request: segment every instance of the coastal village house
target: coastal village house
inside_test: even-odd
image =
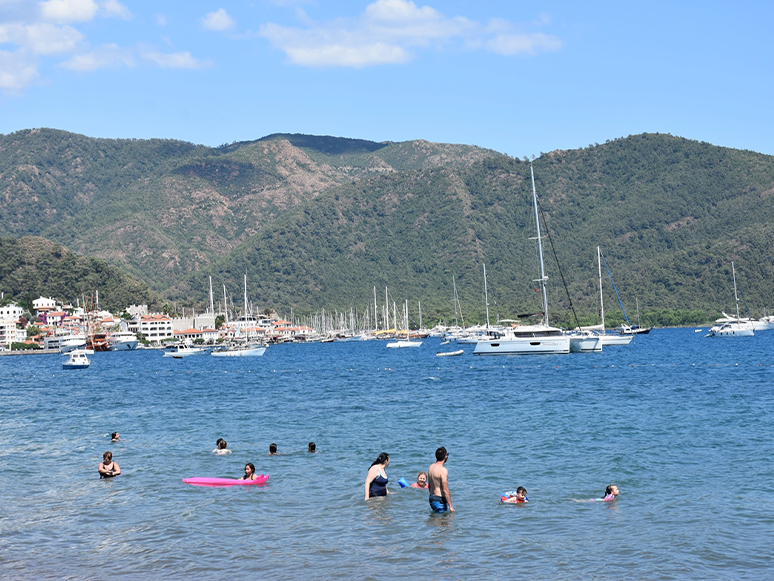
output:
[[[43,319],[49,311],[56,311],[56,303],[55,299],[51,298],[46,298],[41,296],[37,299],[33,300],[33,309],[35,317],[40,318],[43,316]]]
[[[166,339],[174,337],[174,331],[171,317],[164,315],[144,315],[139,318],[138,332],[142,333],[145,338],[152,343],[159,343]]]

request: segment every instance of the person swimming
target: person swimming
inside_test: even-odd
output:
[[[506,492],[500,497],[501,503],[528,503],[527,490],[523,486],[519,486],[516,491],[512,491]]]
[[[316,453],[316,445],[314,442],[310,442],[308,445],[308,452],[311,453]]]
[[[382,452],[369,468],[364,487],[365,493],[365,500],[377,496],[385,496],[390,493],[387,489],[388,479],[385,471],[390,462],[389,454]]]
[[[220,455],[231,453],[231,450],[227,450],[227,443],[224,439],[220,438],[216,441],[216,449],[213,450],[213,453]]]
[[[111,478],[121,474],[121,470],[117,463],[112,461],[112,452],[106,451],[103,455],[103,461],[99,464],[98,469],[101,478]]]
[[[117,432],[113,432],[111,435],[111,440],[112,442],[116,442],[119,441],[119,433]]]
[[[423,471],[418,473],[416,482],[411,484],[410,487],[414,488],[423,489],[428,489],[427,478],[427,473]]]
[[[271,443],[269,447],[269,455],[278,455],[277,443]]]
[[[239,480],[254,480],[258,477],[255,472],[255,467],[253,463],[247,463],[245,466],[245,474]]]
[[[605,490],[605,495],[601,498],[593,498],[585,500],[571,499],[576,502],[608,502],[613,501],[618,499],[619,491],[616,485],[608,485]]]

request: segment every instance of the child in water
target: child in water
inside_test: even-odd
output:
[[[231,450],[227,450],[227,443],[224,439],[220,438],[216,441],[216,449],[213,450],[213,453],[220,455],[231,453]]]
[[[527,490],[523,486],[519,486],[515,491],[510,491],[505,493],[501,497],[501,503],[528,503]]]
[[[619,491],[616,485],[608,485],[605,490],[605,495],[601,498],[593,498],[586,500],[571,499],[577,502],[608,502],[616,500],[619,494]]]
[[[427,480],[427,476],[426,472],[422,471],[418,473],[416,482],[411,484],[410,487],[415,488],[424,489],[428,488]]]

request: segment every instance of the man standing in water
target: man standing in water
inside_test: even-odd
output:
[[[441,447],[436,450],[436,462],[429,467],[428,474],[429,503],[434,513],[443,513],[448,511],[455,512],[451,502],[448,484],[448,471],[444,464],[448,459],[449,455],[445,447]]]

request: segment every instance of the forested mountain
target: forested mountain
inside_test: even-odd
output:
[[[50,297],[74,305],[85,296],[91,297],[98,289],[100,307],[119,312],[132,304],[153,304],[156,298],[146,284],[135,280],[115,266],[103,260],[78,255],[59,244],[39,237],[26,237],[20,239],[0,238],[0,289],[8,298],[12,297],[23,304],[29,305],[40,296]]]
[[[452,315],[452,275],[456,280],[466,320],[484,317],[482,263],[487,267],[492,318],[535,311],[540,306],[534,281],[538,275],[529,163],[476,147],[423,142],[389,143],[300,135],[273,135],[259,140],[210,148],[168,140],[99,140],[52,130],[33,130],[0,137],[0,235],[44,235],[82,253],[111,259],[177,302],[205,300],[207,276],[239,295],[245,272],[253,301],[281,312],[362,308],[372,301],[374,286],[381,306],[386,285],[396,303],[408,298],[415,313],[418,300],[428,317]],[[544,242],[552,314],[569,323],[568,301],[551,248],[555,251],[574,306],[584,322],[593,322],[598,308],[596,246],[601,246],[627,308],[633,312],[636,295],[642,309],[669,323],[665,310],[698,310],[709,316],[734,307],[730,263],[733,259],[746,302],[755,315],[774,305],[774,255],[774,158],[757,153],[723,148],[662,134],[641,134],[582,149],[543,154],[533,162],[537,192],[549,235]],[[606,307],[613,312],[616,300],[606,279]]]
[[[362,176],[396,172],[420,167],[463,166],[498,153],[476,147],[436,144],[420,141],[392,144],[328,137],[277,135],[260,140],[210,148],[172,140],[122,140],[96,139],[52,129],[36,129],[0,136],[0,236],[36,235],[55,240],[80,253],[110,260],[164,292],[171,290],[180,279],[224,255],[295,205],[307,202],[324,191]]]

